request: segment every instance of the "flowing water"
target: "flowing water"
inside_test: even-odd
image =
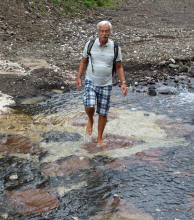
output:
[[[118,87],[113,87],[112,99],[110,112],[104,134],[107,145],[101,149],[96,142],[98,118],[96,114],[92,137],[86,135],[85,130],[87,120],[82,103],[82,92],[61,93],[57,91],[49,98],[41,97],[23,100],[19,108],[15,109],[4,106],[12,103],[11,98],[2,94],[0,108],[0,176],[0,215],[2,219],[69,219],[95,220],[99,219],[106,220],[110,219],[159,220],[187,220],[194,219],[194,164],[193,160],[194,146],[194,93],[182,89],[175,95],[165,95],[149,96],[143,93],[134,93],[130,88],[127,97],[122,96]]]

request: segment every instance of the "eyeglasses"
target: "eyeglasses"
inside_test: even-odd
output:
[[[100,33],[110,33],[110,32],[109,28],[108,30],[99,30]]]

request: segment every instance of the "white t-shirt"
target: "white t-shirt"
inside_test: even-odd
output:
[[[101,47],[100,45],[99,38],[97,38],[94,43],[91,49],[91,55],[89,58],[89,60],[86,72],[86,78],[94,83],[94,85],[99,86],[103,86],[112,85],[112,72],[114,56],[114,43],[112,40],[108,39],[108,41],[105,46]],[[83,57],[87,58],[87,51],[88,45],[90,41],[88,41],[85,46],[83,53]],[[121,50],[119,46],[118,51],[118,55],[116,61],[117,62],[122,60]],[[92,69],[92,64],[93,66],[93,72]]]

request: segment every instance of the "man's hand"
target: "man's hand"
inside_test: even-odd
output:
[[[121,91],[124,96],[128,95],[127,94],[127,89],[126,84],[122,84],[121,87]]]
[[[76,86],[77,90],[80,90],[80,88],[82,85],[82,83],[81,78],[78,77],[76,81]]]
[[[85,72],[87,68],[88,63],[88,59],[84,57],[83,57],[80,63],[80,64],[77,76],[76,85],[77,90],[78,90],[82,89],[80,88],[82,85],[81,76],[82,78],[82,76]]]

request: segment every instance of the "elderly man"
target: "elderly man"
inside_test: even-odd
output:
[[[98,121],[98,134],[97,141],[100,146],[103,146],[107,144],[103,140],[103,132],[106,125],[107,119],[107,115],[109,110],[110,102],[110,98],[112,87],[112,73],[115,49],[114,48],[114,42],[109,39],[110,34],[112,29],[112,24],[108,21],[102,21],[97,24],[98,38],[96,38],[93,44],[90,52],[90,56],[88,58],[88,46],[90,43],[90,41],[86,43],[83,53],[83,56],[79,68],[77,76],[76,86],[79,91],[82,84],[81,78],[86,71],[84,93],[83,102],[85,106],[85,111],[88,117],[88,121],[86,129],[86,133],[90,135],[92,134],[93,123],[93,119],[95,111],[95,106],[97,106],[96,112],[99,116]],[[116,60],[116,71],[118,76],[121,83],[121,90],[123,95],[126,96],[127,94],[127,90],[124,72],[122,64],[121,50],[118,46],[118,54]]]

